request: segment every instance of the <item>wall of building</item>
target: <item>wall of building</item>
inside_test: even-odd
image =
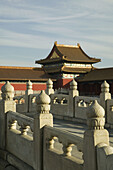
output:
[[[54,89],[63,88],[69,88],[70,86],[70,84],[69,83],[73,80],[71,79],[59,79],[55,82],[54,83]]]
[[[101,84],[105,81],[103,80],[101,81],[87,82],[78,82],[78,88],[80,92],[80,95],[90,95],[90,96],[94,95],[98,96],[101,92]],[[110,86],[110,93],[113,94],[113,81],[111,80],[107,80],[107,81]]]
[[[101,86],[102,82],[85,82],[83,83],[79,82],[78,84],[78,88],[80,92],[81,95],[90,95],[90,96],[94,95],[99,96],[99,95],[101,91]]]

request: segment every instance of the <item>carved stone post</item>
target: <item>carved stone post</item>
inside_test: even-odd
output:
[[[100,103],[105,110],[106,110],[106,101],[107,99],[111,99],[111,94],[109,92],[109,84],[105,81],[104,81],[101,86],[100,100]]]
[[[47,95],[54,94],[53,83],[51,79],[48,79],[48,80],[46,84],[47,87],[46,92]]]
[[[50,109],[50,104],[49,106],[50,101],[50,97],[45,93],[46,92],[42,90],[40,94],[37,96],[36,100],[36,104],[37,114],[35,114],[34,121],[34,147],[35,159],[34,166],[36,170],[42,170],[43,168],[43,131],[44,133],[43,129],[45,125],[52,126],[53,128],[53,117],[51,113],[49,113]]]
[[[6,122],[7,124],[6,120],[7,122],[6,117],[6,112],[10,111],[8,110],[16,112],[16,105],[14,101],[13,102],[14,92],[14,88],[9,82],[8,80],[2,87],[1,89],[2,93],[2,100],[0,102],[0,147],[1,149],[5,149],[6,143],[6,124],[7,126]]]
[[[76,110],[75,105],[75,97],[80,95],[79,94],[79,93],[77,89],[77,82],[73,79],[70,84],[69,95],[69,110],[68,111],[70,116],[73,117],[74,117],[75,113],[75,108]]]
[[[29,80],[26,84],[27,90],[26,88],[25,95],[25,112],[29,112],[30,104],[31,104],[30,97],[30,96],[28,95],[33,94],[32,86],[32,82]]]
[[[105,112],[103,108],[98,104],[96,100],[95,100],[89,108],[88,107],[87,114],[87,120],[88,130],[85,131],[84,136],[84,150],[83,154],[84,160],[84,170],[97,170],[97,161],[96,146],[100,143],[104,143],[108,145],[109,145],[109,136],[108,131],[104,129],[105,121],[105,117],[104,119]]]

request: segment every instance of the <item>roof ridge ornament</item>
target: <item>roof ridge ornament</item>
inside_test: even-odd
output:
[[[56,42],[55,40],[54,45],[57,45],[57,41]]]
[[[77,43],[77,46],[80,47],[80,43]]]

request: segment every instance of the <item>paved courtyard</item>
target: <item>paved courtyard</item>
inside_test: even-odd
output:
[[[84,133],[84,131],[87,129],[87,125],[76,122],[68,121],[66,120],[54,119],[54,127],[59,128],[63,130],[67,131],[73,134],[78,136],[83,137]],[[109,131],[110,141],[110,145],[113,146],[113,129],[108,129],[110,128],[106,129]]]

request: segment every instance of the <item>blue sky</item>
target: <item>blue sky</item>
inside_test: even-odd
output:
[[[101,67],[113,67],[113,0],[64,0],[4,0],[0,0],[0,65],[15,66],[35,66],[35,60],[41,59],[46,57],[49,53],[55,41],[59,44],[66,44],[75,45],[79,43],[84,51],[90,56],[93,57],[101,58],[102,62],[94,66]]]

